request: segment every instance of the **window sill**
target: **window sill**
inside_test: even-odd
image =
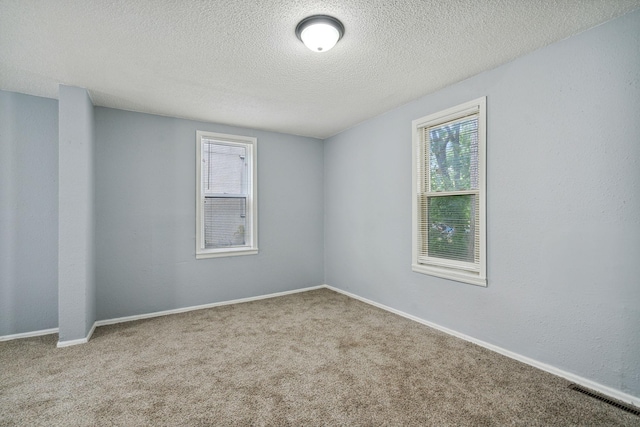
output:
[[[235,256],[250,255],[254,255],[258,254],[258,248],[235,248],[233,249],[217,250],[214,252],[196,252],[196,259],[201,259],[214,258]]]
[[[478,286],[487,287],[487,282],[486,277],[482,277],[477,273],[460,270],[456,270],[448,268],[444,268],[419,264],[412,264],[412,270],[415,272],[438,277],[465,283]]]

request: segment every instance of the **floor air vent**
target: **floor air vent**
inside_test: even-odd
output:
[[[603,396],[595,392],[576,384],[572,384],[568,387],[571,389],[580,392],[596,399],[635,415],[640,417],[640,409],[635,407],[634,406],[619,402]]]

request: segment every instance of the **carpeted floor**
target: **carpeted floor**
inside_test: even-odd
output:
[[[567,388],[567,381],[464,341],[326,289],[321,289],[288,296],[97,328],[89,344],[57,349],[55,335],[0,343],[0,425],[40,426],[247,425],[393,425],[481,426],[486,425],[640,425],[640,418]]]

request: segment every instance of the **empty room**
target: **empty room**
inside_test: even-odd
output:
[[[0,426],[283,425],[515,425],[640,426],[640,0],[458,0],[354,1],[0,0]]]

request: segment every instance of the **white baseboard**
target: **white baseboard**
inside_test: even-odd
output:
[[[74,340],[58,341],[57,346],[59,348],[87,343],[94,332],[96,327],[162,316],[215,307],[240,303],[260,300],[324,288],[324,285],[316,286],[287,291],[280,292],[258,296],[213,303],[195,306],[186,307],[175,309],[111,319],[96,321],[85,338],[78,339]],[[16,339],[59,333],[59,327],[50,329],[9,335],[0,336],[0,341],[8,341]]]
[[[324,284],[319,286],[316,286],[281,292],[252,297],[238,299],[200,305],[196,306],[192,306],[175,309],[129,316],[111,319],[101,320],[96,322],[96,326],[102,326],[126,322],[139,320],[186,312],[222,306],[261,300],[314,290],[324,288]]]
[[[96,321],[86,337],[81,339],[64,341],[58,341],[57,346],[58,348],[87,343],[91,337],[96,327],[181,313],[191,311],[278,297],[303,292],[324,288],[337,292],[371,305],[425,325],[519,361],[558,376],[616,399],[640,407],[640,398],[609,387],[583,377],[565,371],[561,369],[472,337],[429,321],[420,318],[332,286],[325,284],[322,285],[275,293],[258,296],[168,310],[163,311]],[[59,332],[58,328],[1,336],[0,341],[5,341],[51,334]]]
[[[62,341],[58,341],[56,347],[59,348],[67,347],[81,344],[85,344],[89,341],[87,337],[79,339]]]
[[[12,334],[10,335],[0,336],[0,342],[4,341],[8,341],[17,339],[34,337],[58,333],[58,327],[49,329],[34,331],[24,333]]]
[[[61,348],[80,344],[84,344],[88,343],[95,330],[97,326],[96,322],[94,322],[91,329],[90,330],[85,338],[78,339],[74,340],[58,341],[57,346],[57,348]]]
[[[401,311],[337,288],[325,284],[323,287],[345,295],[371,305],[425,325],[464,340],[475,344],[542,370],[561,377],[575,383],[591,389],[618,400],[640,407],[640,398],[609,387],[588,379],[547,364],[475,338],[426,320],[417,317]]]

